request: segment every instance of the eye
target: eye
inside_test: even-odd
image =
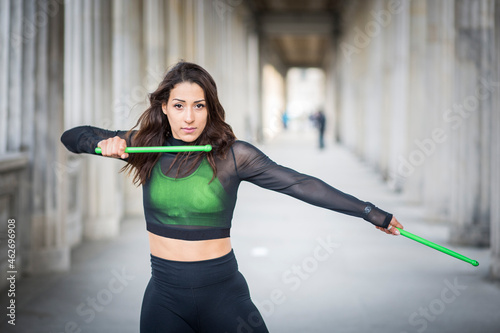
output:
[[[201,103],[197,104],[196,107],[197,109],[201,109],[205,107],[205,105]]]
[[[178,104],[174,104],[174,108],[175,108],[179,109],[183,107],[182,104],[176,103]]]

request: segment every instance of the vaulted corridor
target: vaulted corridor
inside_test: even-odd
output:
[[[469,330],[466,323],[484,323],[483,333],[499,324],[496,316],[487,311],[470,312],[464,298],[476,305],[484,295],[484,305],[498,308],[498,287],[495,283],[500,277],[500,0],[377,0],[371,1],[309,0],[0,0],[0,273],[2,290],[9,290],[8,277],[14,266],[20,294],[19,321],[26,317],[26,325],[43,323],[48,330],[65,331],[61,323],[76,319],[84,332],[106,331],[104,315],[86,323],[75,311],[77,305],[100,290],[81,289],[68,298],[57,294],[50,304],[36,284],[47,274],[70,287],[76,270],[99,262],[95,253],[85,259],[90,244],[121,244],[126,231],[143,221],[142,194],[119,169],[124,165],[119,161],[69,153],[59,141],[64,130],[84,124],[110,129],[130,129],[147,106],[148,97],[171,65],[182,59],[200,64],[214,76],[227,119],[239,139],[267,148],[286,165],[303,167],[321,178],[338,167],[339,177],[331,180],[394,212],[410,230],[477,256],[481,264],[477,270],[400,239],[384,239],[360,221],[329,229],[331,220],[347,218],[278,197],[260,201],[264,194],[241,193],[265,209],[256,213],[250,206],[240,206],[241,226],[235,225],[235,250],[253,285],[257,300],[264,301],[272,289],[257,284],[266,279],[279,290],[289,289],[278,275],[295,263],[300,263],[314,247],[317,238],[332,232],[345,247],[358,238],[348,234],[354,227],[365,244],[374,244],[384,261],[362,259],[359,250],[338,253],[346,272],[333,274],[340,284],[358,280],[352,270],[392,269],[389,279],[398,277],[413,281],[411,291],[398,279],[396,296],[370,295],[383,302],[379,306],[359,294],[349,301],[345,289],[340,297],[365,318],[354,326],[342,326],[343,331],[367,331],[396,332]],[[335,300],[331,305],[320,291],[332,275],[325,262],[314,276],[323,275],[308,288],[317,296],[287,294],[287,300],[269,320],[275,331],[331,331],[329,324],[350,316]],[[453,302],[435,301],[446,282],[464,278],[468,288]],[[325,148],[319,151],[311,118],[321,109],[326,117]],[[259,228],[244,229],[253,222],[273,225],[296,224],[289,234],[274,228],[273,235],[258,235]],[[308,304],[323,319],[314,327],[298,303]],[[393,327],[367,310],[374,310],[381,316],[390,313],[391,304],[398,304]],[[13,228],[15,220],[15,265],[9,262],[8,241]],[[312,304],[314,300],[340,311],[330,317]],[[426,318],[417,312],[424,306],[433,307],[439,315]],[[96,276],[89,267],[87,278],[106,282],[110,275]],[[41,296],[31,311],[28,291]],[[271,217],[267,215],[273,201],[283,205]],[[403,294],[417,298],[413,302],[394,299]],[[397,253],[397,266],[383,250]],[[288,249],[274,257],[276,243]],[[69,317],[53,314],[64,305]],[[104,311],[118,311],[113,301]],[[109,247],[110,259],[119,250]],[[292,211],[297,205],[299,212],[283,214],[279,211]],[[136,299],[141,291],[135,290],[129,297]],[[49,314],[37,313],[43,306]],[[362,280],[366,289],[370,280]],[[361,262],[352,266],[350,260]]]

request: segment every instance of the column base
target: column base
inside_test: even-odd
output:
[[[85,240],[90,240],[92,241],[96,240],[111,239],[116,237],[119,235],[121,218],[118,214],[113,216],[103,216],[95,218],[88,218],[84,225],[84,236]]]
[[[464,246],[485,247],[490,247],[490,230],[489,226],[462,225],[460,226],[452,226],[450,233],[450,243],[454,245]]]
[[[490,277],[496,280],[500,280],[500,255],[494,256],[493,254],[492,256],[492,260],[490,268]]]
[[[34,274],[38,274],[54,272],[59,272],[68,271],[70,268],[70,251],[69,247],[63,247],[61,248],[39,249],[33,249],[31,252],[31,256],[29,265],[28,272]]]

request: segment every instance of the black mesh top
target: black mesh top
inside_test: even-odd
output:
[[[148,231],[164,237],[187,240],[202,240],[228,237],[229,233],[239,185],[243,181],[248,181],[261,187],[289,195],[310,204],[345,214],[362,218],[375,225],[387,228],[393,216],[370,203],[362,201],[338,190],[319,179],[277,164],[253,145],[243,141],[237,141],[232,145],[225,159],[216,156],[217,177],[212,181],[213,171],[205,158],[191,170],[189,160],[186,164],[191,171],[186,175],[186,170],[177,168],[182,158],[178,158],[174,164],[176,153],[163,153],[153,170],[150,177],[143,186],[143,200],[146,223]],[[74,153],[85,153],[94,154],[99,141],[116,136],[127,139],[127,146],[134,146],[130,139],[126,136],[127,131],[111,131],[89,126],[81,126],[69,130],[63,133],[61,140],[68,150]],[[166,139],[164,145],[169,146],[186,145],[181,141],[171,137]],[[191,153],[190,158],[203,153]]]

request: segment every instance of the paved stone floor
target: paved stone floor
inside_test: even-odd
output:
[[[306,132],[301,134],[285,134],[260,148],[279,163],[319,177],[337,188],[394,213],[407,230],[479,261],[481,266],[475,267],[402,237],[386,236],[365,221],[308,205],[292,198],[245,183],[241,186],[233,223],[232,242],[241,270],[247,279],[253,299],[261,311],[271,332],[295,333],[332,332],[378,332],[391,333],[436,332],[465,333],[469,332],[500,333],[500,283],[488,279],[490,254],[488,249],[454,247],[447,243],[449,230],[446,225],[423,219],[422,207],[407,204],[402,196],[391,191],[374,171],[343,148],[332,144],[322,151],[316,149],[313,133]],[[72,251],[72,267],[70,272],[29,277],[18,281],[16,300],[18,305],[16,327],[6,324],[5,317],[0,325],[0,332],[33,332],[48,333],[79,332],[128,333],[137,332],[142,296],[150,274],[148,243],[142,218],[124,220],[120,236],[114,240],[84,243]],[[0,298],[4,310],[7,299],[3,292]],[[242,327],[241,332],[252,332],[252,326]]]

